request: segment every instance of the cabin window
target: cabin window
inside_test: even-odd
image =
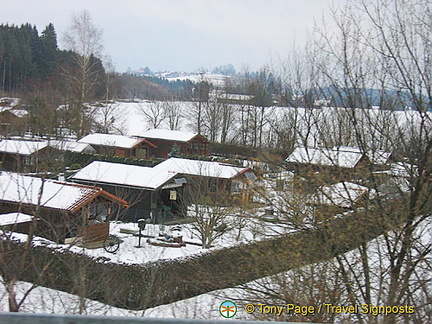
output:
[[[90,209],[90,213],[89,222],[92,223],[99,223],[104,222],[107,220],[108,216],[108,209],[106,204],[102,203],[97,203],[92,205]]]
[[[23,163],[25,164],[23,165],[32,165],[32,157],[30,156],[25,156],[24,159]]]
[[[249,171],[245,173],[246,178],[250,181],[255,181],[257,178],[253,172]]]
[[[192,149],[198,151],[206,151],[208,148],[208,143],[200,142],[192,142]]]
[[[243,183],[241,182],[232,182],[231,191],[233,193],[238,193],[242,192],[243,187]]]
[[[209,179],[209,191],[212,192],[217,192],[218,190],[218,180],[216,179]]]

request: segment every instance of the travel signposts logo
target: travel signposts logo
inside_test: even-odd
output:
[[[231,318],[235,316],[237,312],[237,307],[235,303],[231,301],[225,301],[221,303],[219,307],[219,311],[222,317],[229,318]]]

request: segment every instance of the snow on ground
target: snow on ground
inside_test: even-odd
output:
[[[87,299],[83,299],[84,307],[83,315],[110,316],[156,317],[154,318],[182,318],[205,319],[224,319],[219,313],[219,306],[223,301],[237,299],[241,298],[241,290],[235,289],[224,289],[201,295],[166,305],[163,305],[149,309],[136,311],[113,307],[100,302]],[[20,312],[29,313],[62,314],[79,314],[80,304],[82,301],[78,296],[61,291],[43,287],[35,287],[28,295],[20,308]],[[8,296],[1,277],[0,278],[0,312],[8,312]],[[31,283],[19,281],[15,284],[15,289],[17,296],[17,301],[20,302],[24,294],[33,287]],[[240,319],[244,312],[239,311],[239,315],[235,319]]]
[[[193,224],[186,224],[180,225],[181,231],[169,231],[174,226],[153,224],[148,224],[141,234],[147,237],[141,237],[141,248],[137,247],[139,243],[139,237],[130,233],[122,233],[121,229],[138,233],[139,229],[137,223],[132,223],[110,222],[110,233],[116,236],[122,240],[119,250],[113,254],[105,251],[103,247],[93,249],[64,244],[58,244],[38,237],[33,240],[34,244],[46,246],[55,249],[64,249],[78,254],[82,253],[95,258],[103,258],[106,262],[130,264],[142,264],[155,261],[164,260],[169,260],[207,253],[215,249],[220,249],[244,243],[249,243],[273,237],[290,231],[285,225],[263,221],[255,217],[240,218],[237,216],[231,215],[226,217],[226,223],[229,227],[227,231],[221,237],[217,238],[210,249],[203,249],[201,245],[201,240],[196,230],[194,230]],[[186,245],[182,247],[165,247],[152,245],[147,241],[148,237],[158,238],[160,233],[164,233],[172,236],[181,235]],[[27,238],[26,234],[13,233],[11,238],[17,240],[24,242]],[[264,214],[264,208],[258,208],[254,214],[259,215]]]
[[[95,109],[95,117],[99,124],[104,125],[108,128],[111,133],[133,136],[142,134],[149,130],[155,128],[148,121],[142,111],[148,111],[151,116],[151,105],[159,105],[159,102],[145,101],[140,101],[138,102],[116,102],[105,106],[99,107]],[[190,127],[189,122],[186,116],[192,104],[191,102],[174,102],[178,110],[182,112],[179,123],[179,130],[190,132],[194,132],[194,128]],[[159,129],[169,129],[168,119],[164,119],[160,124]],[[153,109],[159,109],[159,107]]]
[[[218,320],[226,319],[219,314],[219,307],[221,303],[227,300],[236,301],[244,299],[244,292],[238,288],[229,288],[227,289],[219,290],[178,301],[174,303],[163,305],[148,309],[144,311],[144,316],[158,318],[184,318],[195,319]],[[238,312],[233,319],[238,320],[250,320],[254,318],[246,313],[243,309],[245,302],[237,303],[238,308]]]
[[[20,309],[21,312],[32,313],[67,314],[79,314],[80,302],[81,302],[79,297],[65,292],[43,287],[35,287],[29,294],[24,301]],[[83,315],[120,316],[140,316],[143,311],[133,311],[114,307],[95,301],[88,299],[84,299],[84,310]],[[8,312],[8,296],[3,282],[3,278],[0,277],[0,312]],[[17,295],[17,301],[20,302],[26,292],[32,288],[32,283],[18,281],[15,286],[15,291]]]
[[[258,279],[238,287],[219,290],[200,295],[173,303],[152,308],[145,311],[145,316],[156,317],[190,318],[205,319],[222,319],[218,310],[219,306],[223,301],[228,300],[236,302],[238,309],[237,315],[232,319],[239,320],[249,320],[254,319],[253,315],[247,314],[243,308],[247,303],[251,303],[255,305],[262,303],[272,304],[273,301],[268,300],[268,296],[261,295],[260,291],[268,289],[270,295],[275,291],[279,291],[290,288],[279,285],[283,284],[289,285],[291,280],[294,288],[298,284],[299,276],[294,274],[296,270],[291,270],[277,275],[278,279],[272,276]],[[388,263],[389,257],[383,248],[386,243],[383,235],[368,243],[368,253],[371,277],[372,299],[374,305],[381,305],[384,303],[381,289],[386,286],[388,278],[388,272],[383,272],[383,269],[389,269],[390,264]],[[415,235],[421,242],[424,249],[432,240],[432,215],[431,215],[423,221],[417,229]],[[425,257],[425,262],[417,267],[417,275],[422,276],[418,278],[412,280],[424,280],[425,283],[429,278],[429,292],[430,290],[430,267],[427,263],[431,256],[430,251]],[[351,261],[355,268],[361,267],[360,262],[355,262],[361,258],[358,250],[353,250],[343,254],[346,259]],[[301,272],[309,273],[310,270],[315,267],[315,271],[326,271],[318,269],[326,269],[325,263],[334,261],[324,261],[316,264],[311,269],[308,265],[298,270]],[[347,314],[334,319],[336,323],[344,320],[340,317],[350,318]],[[356,318],[352,316],[351,321],[357,322]],[[358,269],[357,273],[362,274],[362,269]],[[281,281],[280,276],[286,278]],[[420,294],[421,290],[414,292]],[[382,316],[378,321],[383,320]],[[429,271],[424,269],[422,267],[429,269]],[[355,292],[360,294],[360,290]],[[249,288],[253,289],[248,291]]]
[[[132,311],[113,307],[94,301],[85,299],[85,310],[84,314],[114,316],[136,316],[166,318],[180,318],[218,320],[224,319],[219,312],[219,307],[221,303],[227,300],[235,301],[239,310],[233,320],[250,320],[254,319],[253,315],[247,314],[243,307],[250,302],[254,304],[271,302],[257,292],[250,301],[251,295],[242,286],[233,288],[218,290],[169,304],[138,311]],[[80,297],[63,292],[41,287],[37,287],[29,294],[20,311],[36,313],[77,314],[79,310]],[[292,280],[298,280],[292,270],[278,275],[288,279],[274,282],[273,277],[266,277],[250,282],[246,286],[254,288],[260,288],[265,287],[277,290],[284,287],[278,287],[280,282],[288,284]],[[373,269],[382,267],[385,256],[380,249],[380,245],[385,243],[382,236],[369,243],[369,253],[370,263],[373,268],[371,273],[375,273]],[[417,234],[424,244],[428,244],[432,238],[432,226],[430,216],[419,228]],[[0,284],[0,311],[8,311],[7,295],[3,284]],[[20,300],[24,293],[30,288],[31,284],[24,282],[17,282],[17,298]],[[345,257],[349,260],[359,259],[358,251],[345,252]],[[385,274],[377,270],[378,276],[371,278],[380,281]],[[308,266],[299,270],[308,272]],[[319,269],[321,263],[314,265]],[[373,300],[379,302],[374,298],[378,297],[373,295]],[[131,230],[133,225],[127,225]],[[153,231],[150,226],[149,232]],[[376,289],[380,288],[377,283]]]
[[[250,218],[241,230],[233,228],[217,239],[212,245],[211,249],[203,249],[201,245],[201,240],[197,233],[193,228],[193,224],[187,224],[181,225],[181,235],[186,246],[180,248],[155,246],[147,242],[147,238],[141,238],[141,244],[142,248],[137,248],[139,238],[131,234],[120,233],[121,228],[138,231],[138,225],[134,223],[122,224],[124,223],[111,223],[111,233],[123,240],[118,251],[114,254],[106,252],[103,248],[95,249],[85,249],[86,254],[93,257],[105,257],[111,261],[108,262],[142,264],[148,262],[162,260],[182,258],[189,256],[210,252],[215,249],[219,249],[228,247],[243,243],[248,243],[272,237],[288,231],[283,225],[266,222]],[[165,227],[158,225],[148,224],[142,234],[147,236],[158,237],[159,233],[162,232],[172,236],[173,234],[170,230],[171,226],[166,225]],[[227,222],[233,221],[234,217],[233,215]]]
[[[150,317],[165,318],[182,318],[205,319],[224,319],[219,312],[219,305],[226,300],[237,300],[242,299],[242,290],[234,288],[219,290],[169,304],[159,306],[145,310],[138,310],[136,311],[118,308],[88,299],[81,300],[78,296],[61,291],[39,286],[33,289],[28,295],[20,308],[20,312],[31,313],[66,314],[79,314],[80,302],[84,302],[84,310],[83,315],[114,316]],[[0,312],[8,312],[8,296],[2,279],[0,276]],[[33,287],[31,283],[19,281],[15,286],[15,290],[17,297],[17,301],[20,302],[25,293]],[[247,318],[245,312],[239,311],[238,316],[234,319]]]
[[[340,124],[338,117],[346,112],[346,108],[324,107],[317,109],[294,108],[288,107],[273,106],[265,108],[264,117],[267,122],[263,128],[263,133],[273,132],[271,125],[285,125],[289,128],[294,127],[301,134],[300,138],[306,141],[307,145],[313,147],[319,145],[320,134],[334,133],[338,135]],[[99,124],[112,133],[132,136],[142,134],[148,130],[154,128],[143,112],[144,110],[148,116],[155,116],[155,112],[163,110],[164,102],[142,100],[138,102],[115,102],[108,105],[95,108],[94,115]],[[420,115],[414,111],[393,111],[366,109],[357,109],[357,117],[364,121],[365,129],[366,135],[375,128],[370,125],[370,120],[376,120],[378,124],[386,125],[390,123],[390,127],[411,130],[410,125],[420,124]],[[179,122],[176,129],[187,132],[195,132],[193,119],[195,115],[193,102],[175,101],[167,103],[179,113]],[[228,141],[237,139],[242,132],[242,114],[252,111],[250,106],[245,110],[244,106],[233,104],[231,106],[233,117],[229,127],[227,139]],[[169,129],[169,118],[162,118],[157,129]],[[202,133],[206,135],[208,125],[204,122]],[[161,120],[160,113],[156,119]],[[305,142],[297,143],[304,146]]]

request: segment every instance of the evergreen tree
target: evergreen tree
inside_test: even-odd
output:
[[[39,74],[40,73],[46,76],[54,71],[58,62],[58,53],[57,36],[53,24],[50,23],[41,34],[39,40],[38,63]]]
[[[171,150],[168,155],[169,158],[174,157],[179,157],[181,152],[181,148],[178,145],[174,144],[171,149]]]
[[[10,25],[0,25],[0,88],[3,92],[12,91],[18,91],[31,84],[46,80],[56,71],[60,63],[58,59],[59,53],[56,35],[53,24],[49,24],[39,37],[39,35],[36,27],[27,23],[20,26]]]

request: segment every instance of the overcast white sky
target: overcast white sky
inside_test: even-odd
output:
[[[117,71],[124,72],[129,68],[136,69],[147,66],[156,71],[164,70],[193,72],[201,68],[211,69],[216,66],[232,63],[238,70],[245,66],[255,69],[284,57],[293,43],[302,44],[314,27],[314,19],[319,20],[328,7],[331,0],[36,0],[1,0],[0,23],[18,24],[29,23],[36,25],[40,33],[49,23],[53,23],[57,33],[60,47],[62,34],[70,26],[72,13],[88,10],[96,26],[103,30],[104,51],[110,55]],[[345,0],[336,0],[340,3]]]

